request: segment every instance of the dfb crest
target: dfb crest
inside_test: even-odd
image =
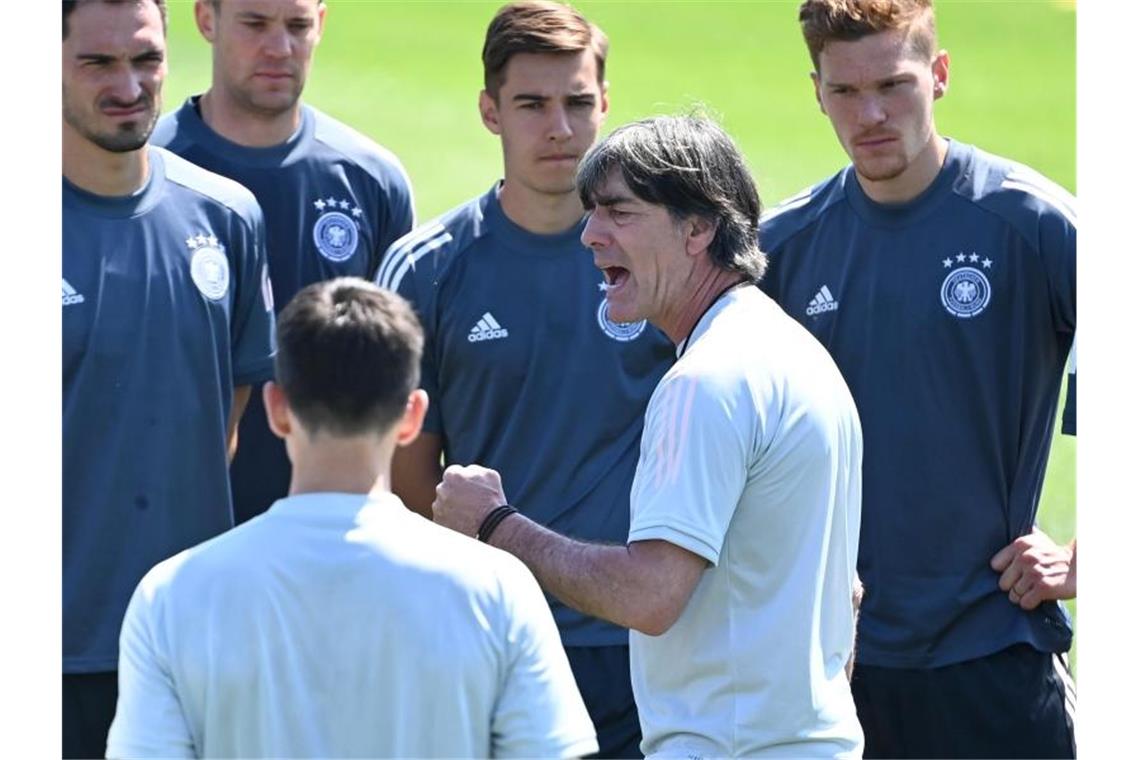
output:
[[[352,257],[357,248],[359,240],[359,232],[356,220],[363,211],[346,200],[338,200],[331,197],[327,199],[319,199],[313,204],[321,213],[313,227],[313,239],[321,255],[330,261],[340,263]],[[351,207],[351,216],[347,213]]]
[[[213,234],[206,235],[200,234],[188,236],[185,242],[188,248],[193,252],[190,264],[191,278],[201,293],[211,300],[220,300],[226,296],[230,279],[229,262],[223,251],[224,247]]]
[[[643,332],[647,324],[646,320],[625,323],[613,321],[609,315],[608,301],[603,297],[597,310],[597,322],[604,333],[612,339],[621,342],[629,342],[638,338]]]

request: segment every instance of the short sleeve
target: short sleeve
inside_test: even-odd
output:
[[[1062,434],[1077,436],[1077,351],[1076,336],[1070,350],[1068,365],[1068,378],[1065,402],[1062,415]]]
[[[758,284],[759,288],[773,300],[779,303],[778,275],[776,269],[779,257],[774,250],[765,247],[764,242],[768,237],[765,226],[761,225],[759,236],[760,250],[764,252],[767,261],[765,272]]]
[[[413,262],[412,251],[420,238],[414,233],[394,242],[385,254],[374,281],[378,286],[395,292],[407,300],[414,308],[424,330],[424,344],[421,363],[420,387],[428,394],[429,404],[423,427],[425,432],[443,434],[439,400],[439,384],[437,364],[435,359],[437,334],[433,305],[435,289],[429,285],[426,293],[421,293]]]
[[[748,454],[751,448],[744,426],[756,416],[740,389],[727,388],[713,376],[668,375],[651,399],[641,445],[641,454],[631,492],[631,518],[629,541],[665,540],[717,564],[723,542],[748,477]]]
[[[259,207],[254,206],[256,212],[250,220],[242,219],[235,224],[236,230],[232,244],[237,246],[232,258],[236,271],[236,287],[231,324],[231,344],[234,386],[244,386],[263,382],[273,377],[273,358],[276,348],[273,300],[265,242],[266,237],[263,217]]]
[[[376,229],[378,230],[368,279],[375,279],[386,253],[396,241],[408,234],[415,226],[416,220],[414,204],[414,196],[410,179],[400,163],[392,156],[392,167],[389,173],[390,177],[384,189],[384,201],[380,204]]]
[[[191,758],[196,756],[192,735],[181,706],[169,668],[156,634],[156,606],[153,591],[147,592],[148,581],[145,577],[135,591],[129,604],[121,630],[118,681],[119,694],[116,712],[108,735],[107,758],[149,757]]]
[[[1050,301],[1056,332],[1071,335],[1076,331],[1076,239],[1075,212],[1053,208],[1040,219],[1039,242],[1042,258],[1050,285]]]
[[[503,579],[504,602],[507,616],[507,650],[506,676],[496,703],[491,730],[491,757],[578,757],[598,752],[595,730],[580,694],[549,607],[535,579],[521,562],[510,557]]]

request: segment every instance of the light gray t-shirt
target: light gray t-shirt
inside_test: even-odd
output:
[[[863,740],[844,668],[853,648],[854,624],[851,598],[859,534],[862,444],[859,421],[853,401],[835,365],[821,345],[756,288],[746,285],[729,291],[701,319],[650,401],[631,501],[630,542],[659,538],[706,558],[711,563],[678,621],[658,638],[631,631],[631,671],[647,755],[704,757],[772,755],[806,757],[860,756]]]
[[[578,692],[549,610],[534,578],[516,558],[440,527],[407,510],[393,495],[310,494],[278,500],[269,511],[227,533],[159,564],[142,580],[130,603],[121,637],[119,706],[108,740],[108,756],[215,757],[309,756],[430,757],[576,756],[597,750],[594,729]]]

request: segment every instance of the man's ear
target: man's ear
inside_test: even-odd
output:
[[[695,256],[708,250],[714,239],[718,225],[718,221],[697,216],[693,216],[686,224],[686,254]]]
[[[418,436],[421,431],[424,420],[429,404],[429,399],[425,390],[417,389],[410,394],[402,417],[397,426],[396,442],[398,446],[405,446],[413,442]]]
[[[482,122],[489,131],[496,135],[501,135],[501,128],[498,105],[495,100],[486,90],[481,90],[479,96],[479,109]]]
[[[821,96],[821,80],[818,72],[812,71],[810,75],[813,85],[815,98],[821,112],[826,115],[826,113]]]
[[[316,42],[318,45],[323,36],[325,25],[326,15],[328,8],[327,3],[319,3],[317,10],[318,14],[317,25],[317,37]]]
[[[264,384],[262,391],[263,401],[269,427],[276,436],[283,439],[287,437],[293,430],[288,401],[281,387],[271,380]]]
[[[603,122],[609,111],[610,104],[608,95],[609,87],[608,81],[603,81],[601,84],[601,113]]]
[[[214,5],[208,0],[196,0],[194,8],[194,14],[197,27],[202,36],[211,44],[215,42],[217,20]]]
[[[942,97],[947,93],[949,86],[949,75],[950,59],[947,50],[940,50],[931,65],[934,83],[933,92],[935,101]]]

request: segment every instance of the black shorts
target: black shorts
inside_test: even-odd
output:
[[[933,669],[897,669],[856,664],[852,681],[852,691],[865,736],[865,758],[1075,758],[1074,720],[1075,710],[1075,688],[1062,657],[1020,644],[982,658]]]
[[[628,646],[605,646],[601,647],[566,647],[567,656],[581,695],[596,729],[599,751],[596,758],[641,758],[640,745],[642,734],[631,687]]]
[[[63,674],[62,685],[62,758],[105,758],[108,731],[116,710],[117,696],[117,672],[103,672],[80,674]]]

